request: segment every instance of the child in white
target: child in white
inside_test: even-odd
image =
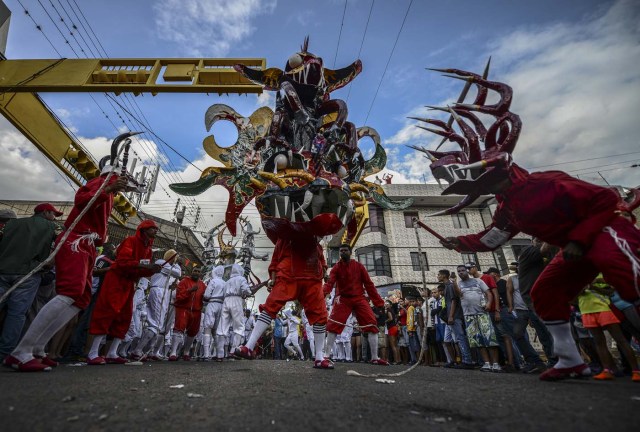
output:
[[[211,353],[212,341],[219,325],[224,300],[225,282],[222,278],[224,271],[224,266],[216,266],[211,273],[212,277],[209,281],[207,288],[204,295],[204,299],[207,303],[203,320],[203,358],[208,361],[211,357]]]
[[[136,287],[133,300],[133,312],[130,326],[123,340],[123,344],[119,347],[119,351],[122,355],[120,357],[127,358],[127,353],[134,339],[139,339],[142,334],[142,323],[143,318],[146,314],[146,290],[150,280],[146,278],[141,278]]]
[[[298,326],[301,324],[301,320],[298,316],[294,315],[292,311],[288,309],[285,311],[286,321],[288,327],[289,333],[285,341],[284,345],[287,350],[291,355],[297,353],[299,359],[304,361],[304,356],[301,348],[299,344]]]
[[[221,315],[220,323],[216,332],[217,336],[217,357],[219,360],[224,358],[224,341],[225,331],[232,325],[233,331],[231,343],[232,351],[237,347],[240,346],[244,337],[244,316],[243,299],[251,294],[250,286],[244,276],[244,268],[238,264],[232,264],[231,272],[229,280],[225,283],[224,298]]]

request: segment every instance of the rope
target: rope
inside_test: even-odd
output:
[[[355,325],[340,322],[335,320],[331,318],[327,318],[329,319],[327,320],[343,326],[348,327],[357,328],[361,329],[367,327],[376,327],[377,329],[377,325],[373,324],[369,324],[365,325],[362,326],[357,324]]]
[[[115,171],[116,167],[116,164],[114,164],[104,181],[95,194],[87,204],[68,228],[52,253],[48,257],[29,273],[22,278],[6,291],[0,299],[0,304],[2,304],[16,288],[17,288],[25,281],[43,268],[47,264],[53,260],[75,227],[92,206],[102,192],[102,191],[108,184],[109,180]],[[118,158],[124,149],[123,145],[118,152]]]

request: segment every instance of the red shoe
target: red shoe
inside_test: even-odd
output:
[[[52,367],[56,367],[60,364],[59,363],[45,355],[44,357],[36,356],[34,356],[35,358],[40,360],[40,362],[46,366]]]
[[[389,366],[389,362],[383,359],[379,359],[381,358],[374,360],[371,361],[371,364],[375,365],[388,366]]]
[[[142,358],[145,356],[142,354],[139,355],[133,352],[129,354],[129,359],[132,361],[142,361]]]
[[[26,362],[21,362],[16,358],[10,355],[4,359],[3,365],[10,367],[20,372],[39,372],[50,371],[53,369],[51,367],[41,363],[39,359],[34,358]]]
[[[334,369],[334,363],[327,359],[322,359],[324,360],[318,360],[314,361],[314,366],[312,367],[319,369]]]
[[[632,382],[640,382],[640,370],[635,370],[633,371],[632,372]]]
[[[590,377],[592,373],[590,369],[585,363],[569,368],[557,368],[553,367],[548,369],[539,375],[539,379],[545,381],[556,381],[571,378],[581,378]]]
[[[187,362],[191,360],[191,357],[188,355],[183,355],[182,358],[183,361],[187,361]]]
[[[251,360],[255,359],[255,356],[252,350],[249,349],[245,346],[240,346],[234,351],[234,355],[239,358],[248,359],[246,360]]]
[[[149,357],[149,360],[152,361],[156,362],[161,361],[161,358],[155,355],[153,355]]]
[[[105,360],[107,364],[123,364],[128,363],[128,360],[124,358],[120,357],[111,358],[107,357]]]
[[[177,361],[178,359],[179,358],[175,355],[170,355],[168,359],[168,361],[173,362]]]
[[[107,362],[104,357],[100,356],[99,356],[92,359],[87,358],[87,365],[105,365],[108,363]]]

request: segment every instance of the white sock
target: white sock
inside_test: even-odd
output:
[[[194,341],[195,337],[193,337],[186,335],[184,342],[183,349],[183,355],[190,355],[190,350]]]
[[[172,339],[171,349],[170,356],[176,356],[179,345],[183,340],[184,336],[183,333],[178,332],[174,332]]]
[[[313,327],[313,331],[315,347],[315,361],[322,361],[324,358],[324,344],[326,336],[326,325],[319,325],[315,324]]]
[[[106,356],[108,358],[114,358],[118,357],[117,349],[122,341],[122,339],[118,338],[114,338],[111,343],[110,348]]]
[[[367,334],[367,338],[369,345],[371,353],[371,360],[378,360],[378,334],[376,333],[368,332]]]
[[[155,340],[156,334],[151,328],[146,328],[144,332],[136,347],[136,348],[132,353],[138,356],[141,356],[147,346],[151,341]],[[151,348],[155,348],[155,343]]]
[[[207,358],[211,358],[211,347],[212,337],[210,334],[206,333],[203,336],[203,350],[204,352],[203,357],[209,359]]]
[[[349,341],[344,343],[345,356],[345,360],[350,361],[352,361],[352,349],[351,342]]]
[[[329,354],[333,348],[337,334],[331,332],[327,332],[326,335],[326,341],[325,339],[326,345],[326,350],[327,354]]]
[[[443,350],[444,350],[447,362],[448,363],[452,363],[453,361],[449,352],[448,348],[443,344]],[[397,362],[399,362],[399,359],[393,359]]]
[[[217,342],[217,347],[216,351],[217,355],[217,358],[224,358],[225,356],[225,349],[226,339],[224,335],[222,335],[218,334],[216,338]]]
[[[240,335],[235,333],[232,334],[231,343],[231,348],[230,352],[236,351],[234,350],[241,345],[244,335]]]
[[[554,354],[558,356],[558,361],[554,367],[555,368],[567,368],[576,366],[584,363],[584,362],[577,348],[571,332],[571,326],[569,322],[564,322],[559,324],[553,323],[545,323],[554,340]]]
[[[117,354],[120,357],[126,358],[128,355],[128,351],[133,341],[133,340],[126,342],[120,346]]]
[[[92,345],[87,357],[89,359],[93,359],[99,356],[99,353],[101,345],[103,344],[106,339],[106,335],[95,335],[93,341]]]
[[[34,355],[44,356],[46,354],[44,349],[49,340],[77,314],[81,309],[72,305],[74,300],[66,296],[57,295],[43,307],[37,315],[26,333],[11,355],[16,358],[21,362],[31,361]]]
[[[162,351],[165,345],[165,335],[159,334],[158,334],[152,343],[153,345],[152,344],[151,356],[154,356],[159,357],[162,355],[161,351]]]
[[[270,325],[271,323],[271,318],[266,312],[262,312],[259,316],[255,322],[254,327],[251,333],[245,346],[252,351],[254,350],[258,340]]]

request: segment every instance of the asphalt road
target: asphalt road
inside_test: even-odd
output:
[[[0,430],[5,431],[56,431],[60,430],[109,431],[219,430],[224,431],[427,431],[453,430],[468,431],[637,431],[639,423],[636,416],[640,409],[640,384],[631,382],[630,378],[620,378],[613,382],[598,382],[591,380],[575,380],[556,383],[540,382],[537,377],[519,374],[497,374],[426,367],[420,367],[400,377],[393,377],[394,383],[381,383],[372,378],[351,377],[346,374],[348,368],[364,373],[391,373],[405,370],[403,366],[382,367],[363,364],[337,364],[334,371],[312,369],[312,362],[244,360],[219,363],[148,363],[141,366],[60,366],[50,373],[21,374],[4,368],[0,371]]]

